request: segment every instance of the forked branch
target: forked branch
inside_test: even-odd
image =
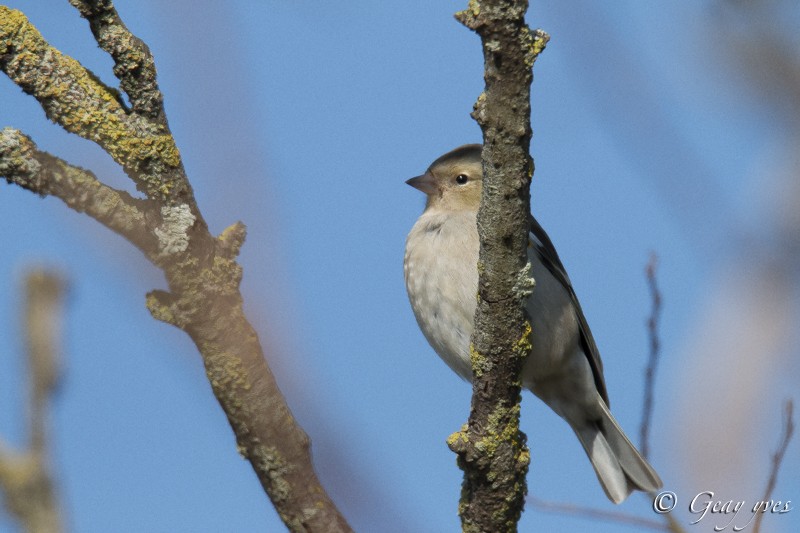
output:
[[[152,291],[145,302],[154,317],[184,330],[198,346],[213,391],[225,413],[236,436],[238,451],[248,460],[285,524],[293,531],[350,532],[348,524],[323,489],[313,469],[308,438],[295,421],[265,361],[262,347],[242,308],[242,297],[239,287],[243,271],[235,259],[245,239],[245,225],[236,222],[216,238],[210,234],[197,205],[178,150],[169,129],[156,76],[155,64],[147,46],[127,29],[110,0],[70,0],[88,22],[98,44],[114,61],[114,73],[130,103],[129,107],[116,89],[107,86],[78,62],[52,47],[22,13],[0,5],[0,67],[18,86],[38,100],[48,117],[66,130],[100,145],[123,169],[146,198],[140,199],[102,184],[92,173],[37,149],[32,140],[10,127],[0,132],[0,177],[42,196],[56,196],[74,210],[85,213],[130,241],[165,275],[169,291]]]

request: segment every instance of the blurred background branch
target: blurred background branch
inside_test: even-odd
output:
[[[774,435],[776,419],[767,415],[797,388],[785,382],[796,373],[799,349],[796,324],[800,323],[800,308],[797,304],[800,284],[800,120],[800,39],[796,30],[799,18],[798,3],[787,0],[719,0],[710,4],[706,45],[725,73],[729,84],[735,89],[738,104],[749,111],[749,122],[770,124],[759,141],[759,158],[738,171],[746,184],[721,242],[725,246],[712,255],[715,272],[713,286],[703,295],[702,308],[688,330],[680,379],[692,385],[672,406],[684,415],[671,443],[687,461],[681,475],[687,486],[716,488],[718,498],[756,502],[763,496],[753,481],[762,475],[763,467],[751,458],[762,456],[768,448],[764,435]],[[781,518],[774,518],[769,530],[781,527]]]
[[[660,340],[658,331],[661,314],[662,297],[658,287],[656,273],[658,262],[658,256],[653,252],[645,269],[646,276],[650,292],[651,306],[651,313],[647,323],[649,343],[649,357],[645,369],[644,398],[642,412],[642,420],[640,426],[640,443],[639,448],[645,458],[649,458],[649,437],[653,411],[655,382],[660,353]]]
[[[790,399],[785,401],[783,413],[783,428],[776,451],[772,454],[770,471],[761,503],[762,503],[761,511],[756,515],[753,528],[754,533],[760,532],[763,519],[767,512],[774,512],[775,509],[779,510],[790,504],[784,500],[776,502],[772,499],[780,470],[787,450],[794,433],[793,400]]]
[[[561,514],[594,521],[598,520],[637,528],[655,531],[675,531],[667,523],[654,519],[644,518],[622,511],[612,511],[597,509],[565,502],[550,501],[529,495],[527,501],[534,510]]]
[[[63,527],[60,505],[57,498],[51,463],[50,437],[50,403],[59,383],[62,371],[62,363],[60,350],[64,287],[62,279],[57,273],[41,269],[33,269],[26,274],[24,282],[25,299],[23,335],[27,365],[28,406],[26,419],[28,426],[28,444],[24,450],[14,451],[9,444],[0,442],[0,485],[6,510],[17,519],[27,533],[60,533]]]

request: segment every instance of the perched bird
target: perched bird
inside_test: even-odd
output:
[[[599,352],[566,272],[550,239],[536,220],[531,216],[528,255],[536,285],[526,304],[533,331],[532,348],[525,361],[522,372],[522,385],[533,392],[569,424],[585,449],[603,489],[612,502],[621,503],[634,490],[653,492],[663,486],[659,476],[630,442],[610,412]],[[481,144],[460,146],[435,160],[423,175],[409,179],[407,183],[428,195],[425,209],[407,237],[404,261],[405,284],[416,320],[429,343],[443,360],[461,377],[471,381],[470,342],[476,305],[479,245],[476,218],[481,196],[482,182]]]

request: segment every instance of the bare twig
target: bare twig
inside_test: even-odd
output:
[[[284,523],[293,531],[350,532],[348,524],[320,484],[312,465],[309,439],[295,421],[267,365],[257,335],[245,315],[239,286],[243,272],[236,259],[245,237],[245,225],[235,222],[217,238],[210,234],[197,205],[179,153],[166,121],[152,57],[146,46],[125,27],[111,0],[70,0],[88,21],[99,46],[110,54],[115,63],[114,72],[132,104],[129,110],[116,89],[107,86],[75,60],[54,49],[20,12],[0,5],[0,67],[15,83],[38,100],[49,118],[67,130],[100,145],[122,168],[147,198],[140,201],[100,183],[94,175],[36,149],[32,141],[16,130],[6,129],[0,136],[0,177],[39,194],[57,196],[73,209],[83,211],[129,240],[165,275],[169,290],[148,293],[146,304],[153,317],[182,329],[192,338],[201,354],[211,386],[236,436],[239,452],[248,459]]]
[[[640,449],[643,456],[649,459],[649,435],[651,424],[654,400],[655,379],[660,355],[660,343],[658,330],[661,313],[662,297],[657,284],[656,271],[659,258],[653,252],[646,267],[646,272],[652,303],[651,314],[647,322],[647,326],[650,343],[650,351],[645,373],[644,397],[641,423],[640,428]]]
[[[642,518],[633,515],[618,511],[610,511],[585,507],[567,503],[555,502],[544,500],[533,496],[529,496],[526,501],[533,507],[541,511],[549,512],[580,517],[593,520],[599,520],[659,531],[672,531],[669,525],[656,520]]]
[[[779,471],[786,452],[793,435],[795,429],[793,415],[793,403],[792,399],[787,399],[784,405],[784,412],[783,429],[778,447],[771,459],[771,470],[762,500],[765,502],[769,500],[775,488]],[[754,522],[753,533],[759,533],[764,514],[766,514],[766,508],[758,512]]]
[[[642,518],[634,515],[618,511],[610,511],[577,505],[569,503],[548,501],[529,495],[526,500],[532,507],[541,511],[549,512],[591,519],[598,519],[621,524],[647,528],[660,531],[668,531],[672,533],[686,533],[686,531],[671,514],[663,514],[664,522],[656,520]],[[644,495],[648,497],[652,495]]]
[[[662,309],[662,296],[657,283],[657,276],[658,256],[652,252],[650,258],[645,268],[651,299],[651,314],[647,321],[647,328],[650,345],[649,357],[645,370],[645,377],[642,419],[640,427],[640,449],[643,456],[649,459],[649,436],[652,423],[652,417],[654,402],[655,381],[660,357],[660,345],[659,328]],[[684,533],[685,529],[679,524],[672,514],[667,513],[662,515],[666,523],[663,527],[674,533]],[[653,494],[644,494],[652,502]]]
[[[63,528],[49,462],[48,438],[49,418],[49,402],[59,383],[61,367],[58,349],[63,288],[63,283],[57,275],[38,270],[30,273],[25,279],[26,297],[24,332],[28,365],[29,402],[28,424],[28,448],[23,452],[13,453],[7,445],[0,446],[0,486],[4,494],[5,506],[29,533],[59,533]]]

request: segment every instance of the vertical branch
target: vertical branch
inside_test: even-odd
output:
[[[448,444],[457,454],[464,478],[459,509],[464,531],[515,531],[524,505],[529,454],[523,433],[519,430],[520,372],[531,343],[531,326],[523,306],[532,287],[527,256],[530,204],[529,186],[533,171],[533,162],[529,155],[531,134],[530,119],[530,89],[533,63],[549,38],[544,32],[532,32],[523,20],[529,3],[523,0],[471,0],[467,9],[456,14],[457,19],[480,36],[483,46],[486,89],[479,97],[472,115],[483,130],[483,195],[478,215],[478,227],[480,239],[478,303],[471,345],[473,375],[473,393],[470,417],[466,428],[450,437]]]
[[[48,410],[50,398],[57,388],[61,375],[61,361],[58,347],[61,328],[61,307],[63,292],[63,283],[57,275],[40,270],[35,270],[26,277],[25,341],[29,364],[30,410],[29,418],[30,448],[35,453],[43,455],[48,441]]]
[[[29,438],[28,450],[15,454],[5,447],[0,447],[0,484],[5,496],[5,505],[9,512],[17,518],[28,533],[57,533],[63,530],[61,518],[49,464],[48,451],[49,403],[60,379],[59,339],[63,283],[56,275],[39,270],[30,273],[25,280],[26,298],[24,334],[28,364],[29,402],[28,410]]]
[[[657,284],[656,271],[659,258],[653,253],[646,267],[646,274],[652,302],[651,314],[647,322],[647,326],[650,343],[650,351],[645,373],[644,401],[643,406],[642,421],[640,427],[640,449],[643,457],[649,458],[649,435],[653,411],[655,378],[660,354],[660,342],[658,332],[662,303],[662,297]]]
[[[645,268],[645,272],[651,297],[651,314],[647,321],[647,328],[650,345],[650,350],[647,364],[645,370],[645,379],[642,418],[640,426],[640,449],[644,458],[649,459],[649,436],[652,423],[652,416],[654,401],[655,380],[660,356],[660,346],[659,329],[662,310],[662,295],[658,287],[656,274],[658,263],[658,256],[651,252],[651,256]],[[667,513],[662,515],[665,521],[667,530],[677,533],[684,533],[685,531],[672,514]],[[653,494],[647,494],[646,498],[652,498]]]

